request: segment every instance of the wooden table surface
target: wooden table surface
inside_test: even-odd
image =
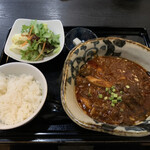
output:
[[[97,26],[120,27],[143,27],[147,29],[150,34],[150,0],[123,0],[125,1],[119,0],[1,0],[0,3],[0,50],[2,49],[3,43],[8,30],[13,24],[16,19],[19,18],[43,19],[60,19],[64,26]]]
[[[64,26],[88,26],[111,27],[138,27],[147,29],[149,36],[150,34],[150,0],[0,0],[0,49],[2,52],[3,45],[8,31],[11,27],[16,19],[21,18],[25,18],[45,20],[57,19],[61,20]]]

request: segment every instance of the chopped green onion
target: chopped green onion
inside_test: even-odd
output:
[[[115,98],[113,97],[109,97],[109,100],[113,100]]]
[[[118,97],[117,98],[118,101],[122,101],[122,97],[120,96]]]
[[[99,98],[103,98],[103,95],[101,94],[98,95]]]
[[[116,104],[121,101],[122,101],[122,95],[121,96],[119,95],[118,92],[116,92],[115,86],[110,87],[112,88],[105,88],[105,91],[109,91],[107,92],[111,95],[109,97],[105,96],[104,99],[105,100],[109,99],[109,100],[113,101],[111,103],[111,107],[112,105],[114,108],[115,104]],[[128,85],[126,85],[126,88],[130,88],[130,86]],[[100,97],[98,98],[102,98],[102,94],[98,96]],[[119,93],[122,94],[123,94],[123,91],[120,91]]]
[[[116,86],[112,86],[111,89],[114,89],[115,87]]]
[[[107,100],[109,98],[106,96],[105,95],[104,100]]]
[[[106,93],[109,89],[110,88],[105,88]]]
[[[117,102],[117,100],[112,100],[112,103],[116,104]]]
[[[112,89],[112,92],[115,92],[116,90],[117,89]]]
[[[111,96],[114,96],[115,93],[114,94],[112,91]]]
[[[113,103],[111,103],[111,106],[114,107],[116,105]]]
[[[126,85],[126,88],[130,88],[130,86],[128,85]]]
[[[118,94],[114,94],[114,98],[117,98],[118,96]]]
[[[111,98],[112,101],[114,98],[113,94],[110,98]]]

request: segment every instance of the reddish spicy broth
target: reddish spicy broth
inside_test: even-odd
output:
[[[96,121],[99,122],[103,122],[111,124],[120,125],[133,125],[140,121],[145,120],[150,114],[150,77],[147,73],[146,70],[139,65],[133,62],[123,58],[108,56],[99,56],[89,61],[80,69],[79,73],[76,78],[76,85],[75,89],[77,100],[80,106],[84,111],[88,115]]]

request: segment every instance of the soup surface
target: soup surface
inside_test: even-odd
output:
[[[75,89],[77,100],[80,106],[84,111],[86,113],[97,122],[103,122],[116,125],[132,125],[136,124],[141,121],[146,119],[150,114],[150,76],[148,75],[146,70],[139,65],[129,60],[122,58],[118,57],[106,56],[99,56],[89,61],[80,69],[79,73],[76,78],[76,85]]]

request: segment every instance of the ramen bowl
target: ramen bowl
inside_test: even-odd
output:
[[[131,136],[138,137],[150,135],[150,117],[136,125],[127,126],[126,124],[125,126],[119,125],[115,125],[102,122],[97,122],[87,115],[78,104],[75,92],[75,79],[80,69],[88,60],[92,59],[95,55],[100,56],[112,56],[121,57],[132,61],[138,64],[144,68],[148,71],[150,71],[150,60],[149,62],[150,54],[150,49],[147,47],[139,43],[130,40],[114,37],[109,37],[105,38],[99,38],[87,41],[78,45],[70,51],[65,61],[63,70],[61,88],[61,99],[63,107],[68,116],[77,124],[82,127],[86,129],[107,133],[120,136]]]

